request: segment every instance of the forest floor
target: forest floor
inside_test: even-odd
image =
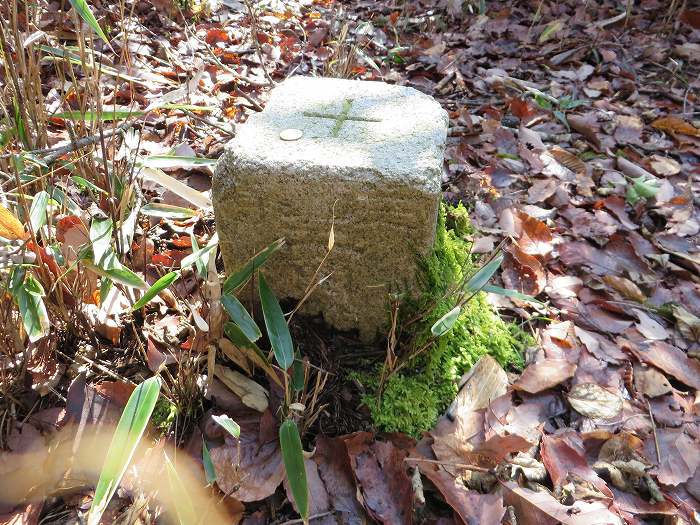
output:
[[[252,371],[261,363],[223,340],[221,309],[211,308],[223,291],[218,257],[186,258],[217,238],[210,193],[213,166],[238,126],[266,104],[272,86],[291,75],[337,76],[411,86],[436,98],[450,115],[443,188],[446,202],[467,204],[475,231],[471,252],[486,257],[501,245],[505,257],[494,282],[531,297],[487,295],[500,314],[531,332],[537,343],[524,355],[525,367],[518,375],[485,358],[470,374],[447,415],[419,440],[400,434],[377,435],[356,391],[338,378],[357,358],[385,360],[386,340],[374,349],[310,320],[291,323],[307,363],[300,415],[313,523],[476,524],[698,523],[700,506],[700,11],[688,2],[581,2],[264,0],[260,2],[225,0],[179,7],[171,0],[89,3],[109,42],[99,39],[65,2],[8,3],[1,7],[3,63],[0,138],[0,272],[6,296],[0,312],[0,524],[79,523],[89,508],[99,467],[78,462],[78,455],[94,458],[84,442],[60,432],[71,423],[105,426],[116,422],[135,385],[159,373],[168,402],[158,407],[152,448],[179,446],[179,455],[193,458],[193,476],[204,488],[203,441],[208,446],[215,475],[202,506],[218,504],[224,523],[299,523],[282,465],[276,411],[284,398],[271,375]],[[103,516],[101,523],[152,523],[169,511],[137,483],[147,468],[132,469]],[[176,270],[178,279],[144,307],[131,312],[140,279],[151,284]],[[225,413],[241,426],[241,440],[230,438],[210,417]],[[270,391],[260,412],[252,380],[244,371]],[[100,268],[96,251],[117,261]],[[80,251],[91,245],[92,264]]]

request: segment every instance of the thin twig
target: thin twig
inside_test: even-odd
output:
[[[243,0],[249,13],[251,20],[252,40],[257,52],[259,62],[265,76],[269,83],[270,87],[274,87],[275,83],[267,70],[263,57],[262,48],[258,39],[258,25],[257,16],[250,1],[251,0]]]
[[[95,144],[100,141],[102,137],[107,138],[131,127],[134,124],[131,122],[125,122],[113,129],[105,130],[101,138],[100,134],[97,134],[81,138],[64,145],[45,149],[31,150],[24,153],[34,156],[47,156],[41,160],[47,163],[51,163],[65,154],[70,153],[87,146]],[[0,158],[8,158],[16,154],[12,153],[0,155]]]
[[[309,516],[308,521],[325,517],[330,515],[335,514],[336,511],[328,511],[321,513]],[[301,518],[290,520],[281,523],[280,525],[294,525],[306,522]]]
[[[654,418],[652,412],[649,400],[647,399],[646,401],[651,422],[654,438],[656,452],[657,458],[657,465],[661,465],[661,456],[656,426]]]
[[[182,111],[189,117],[211,127],[218,129],[224,133],[229,136],[234,136],[235,133],[216,123],[210,121],[202,117],[201,117],[186,109],[182,109]]]
[[[442,462],[444,461],[426,459],[424,458],[417,458],[409,457],[404,459],[404,461],[411,461],[427,463],[434,464],[438,464],[438,465],[464,469],[478,472],[489,473],[492,471],[487,468],[474,465],[456,463]]]
[[[237,72],[233,69],[219,60],[213,52],[211,47],[203,41],[199,40],[207,47],[211,55],[210,59],[205,57],[205,61],[221,68],[232,76],[235,80],[239,80],[249,84],[255,87],[268,87],[268,82],[263,82]]]

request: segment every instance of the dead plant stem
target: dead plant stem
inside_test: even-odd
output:
[[[244,0],[247,9],[251,20],[251,38],[257,53],[260,64],[264,74],[268,81],[270,87],[274,87],[275,83],[268,71],[263,55],[262,48],[258,39],[258,22],[257,15],[250,0]]]
[[[479,472],[485,473],[489,473],[492,471],[487,468],[474,465],[467,464],[455,463],[446,462],[438,460],[432,460],[424,458],[418,458],[408,457],[403,460],[407,462],[411,461],[424,463],[435,464],[442,466],[446,466]]]

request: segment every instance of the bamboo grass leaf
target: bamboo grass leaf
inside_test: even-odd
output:
[[[239,326],[247,338],[252,342],[256,341],[260,338],[262,334],[258,326],[245,308],[235,296],[226,294],[221,297],[221,304],[229,315],[234,323]]]
[[[84,266],[102,277],[105,277],[115,282],[128,286],[145,290],[149,288],[148,284],[140,277],[130,270],[124,267],[116,267],[105,269],[93,264],[87,260],[82,259],[81,262]]]
[[[159,203],[150,203],[143,206],[140,211],[143,215],[177,219],[184,219],[193,217],[197,215],[196,211],[191,209],[177,206]]]
[[[208,486],[211,486],[216,481],[217,477],[215,468],[208,448],[206,444],[206,440],[202,439],[202,460],[204,468],[206,479]]]
[[[166,274],[159,278],[132,307],[132,311],[138,310],[144,306],[149,302],[157,295],[177,280],[180,276],[179,272],[174,271]]]
[[[294,363],[294,351],[291,336],[284,315],[277,299],[261,273],[259,279],[259,292],[262,309],[268,336],[276,359],[279,365],[282,369],[286,370]]]
[[[202,259],[206,256],[208,261],[209,254],[212,250],[218,246],[218,233],[215,233],[205,247],[194,250],[193,248],[193,253],[182,259],[180,264],[181,268],[185,268],[191,265],[202,261]],[[196,238],[195,240],[194,240],[196,245]]]
[[[164,453],[165,463],[171,494],[171,502],[175,509],[178,520],[181,525],[187,525],[199,523],[193,503],[189,495],[189,493],[176,469],[167,454]]]
[[[279,435],[281,450],[287,478],[291,491],[299,513],[303,519],[304,523],[308,523],[309,511],[309,494],[305,468],[303,450],[299,433],[296,423],[294,421],[287,419],[280,425]]]
[[[518,292],[516,290],[508,289],[492,285],[486,284],[482,289],[482,291],[499,295],[510,297],[540,305],[545,304],[540,301],[529,295]]]
[[[223,293],[228,294],[233,292],[238,288],[247,282],[254,272],[264,264],[271,255],[284,245],[284,239],[278,239],[254,256],[246,263],[242,269],[230,275],[225,281],[223,285]]]
[[[30,211],[30,223],[35,234],[38,234],[39,230],[47,223],[47,209],[50,196],[46,191],[39,191],[34,197]]]
[[[120,418],[111,443],[95,491],[95,495],[88,516],[88,525],[94,525],[98,524],[103,513],[117,489],[142,437],[159,396],[161,384],[159,377],[152,377],[137,386],[132,393]]]
[[[439,337],[451,330],[458,319],[461,313],[461,306],[458,305],[448,312],[435,322],[431,328],[431,332],[435,337]]]
[[[486,285],[488,281],[499,268],[504,258],[502,254],[495,257],[488,263],[479,269],[468,281],[464,286],[465,291],[473,294],[481,290]]]
[[[103,41],[109,45],[109,40],[101,28],[90,8],[86,0],[70,0],[70,3],[79,15],[95,32]]]
[[[84,112],[76,110],[61,112],[50,115],[51,118],[55,118],[73,121],[83,121],[88,122],[109,121],[126,120],[126,119],[145,115],[146,112],[134,110],[122,110],[114,108],[105,108],[100,112],[92,110],[88,110]]]
[[[213,415],[211,416],[214,421],[228,432],[232,437],[237,438],[240,436],[240,426],[232,419],[228,416],[224,414],[220,415]]]
[[[98,266],[110,249],[113,226],[112,220],[108,218],[93,218],[90,227],[89,237],[92,244],[93,254],[93,262]]]

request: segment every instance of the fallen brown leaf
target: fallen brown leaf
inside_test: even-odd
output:
[[[268,427],[274,426],[274,419],[268,410],[261,416],[243,420],[239,417],[233,417],[241,427],[240,440],[231,439],[224,445],[211,449],[210,454],[217,476],[216,484],[226,494],[232,495],[241,502],[261,501],[273,494],[284,478],[284,467],[278,441]]]
[[[605,275],[601,277],[605,283],[620,293],[626,299],[632,300],[643,304],[647,299],[645,295],[634,282],[624,277],[612,275]]]
[[[552,251],[552,235],[550,230],[545,223],[523,212],[518,210],[516,216],[518,220],[516,224],[516,231],[520,236],[517,243],[520,249],[525,253],[529,255],[539,255],[543,256]]]
[[[584,136],[594,147],[598,151],[602,151],[602,145],[599,135],[598,137],[599,126],[595,120],[594,114],[590,113],[586,115],[567,115],[567,120],[572,129]]]
[[[10,240],[17,240],[24,239],[26,235],[22,224],[9,210],[0,204],[0,237]]]
[[[664,340],[668,338],[669,334],[666,328],[657,321],[641,310],[636,309],[634,312],[637,316],[639,321],[636,325],[637,330],[648,340]]]
[[[641,393],[651,398],[662,396],[671,392],[672,388],[666,377],[656,369],[648,367],[635,363],[633,368],[634,372],[634,380],[635,388]]]
[[[700,464],[700,445],[697,440],[692,438],[681,429],[669,428],[657,429],[656,436],[661,454],[659,466],[655,470],[659,482],[668,485],[677,485],[688,480],[693,475]],[[654,435],[648,441],[648,448],[655,449]]]
[[[544,288],[546,284],[546,278],[543,267],[539,260],[535,257],[526,253],[514,244],[505,249],[506,255],[502,265],[503,270],[502,277],[507,288],[515,290],[528,295],[535,296],[539,294]]]
[[[615,364],[628,360],[628,355],[624,352],[615,344],[607,338],[602,336],[596,332],[588,331],[576,325],[574,329],[577,338],[583,343],[589,352],[600,360]]]
[[[650,166],[655,173],[660,176],[671,176],[679,174],[681,170],[680,164],[672,158],[659,155],[652,155],[649,160]]]
[[[479,444],[471,451],[464,454],[463,456],[467,463],[476,465],[487,468],[493,469],[506,459],[510,454],[529,450],[535,444],[524,437],[517,434],[503,435],[495,434],[485,441]]]
[[[528,365],[518,380],[513,384],[513,388],[534,394],[553,387],[572,377],[576,371],[577,365],[564,359],[547,359]]]
[[[318,467],[318,472],[328,494],[331,506],[339,518],[340,523],[351,525],[358,525],[367,522],[365,513],[356,496],[356,488],[345,443],[341,438],[330,438],[323,436],[319,436],[316,442],[315,452],[313,458]]]
[[[502,482],[504,504],[514,506],[518,525],[589,525],[593,524],[622,525],[622,520],[610,510],[605,503],[597,501],[593,502],[577,501],[571,506],[563,505],[545,490],[537,492],[519,486],[513,481]]]
[[[408,464],[404,461],[409,453],[399,449],[389,442],[375,441],[373,435],[367,432],[359,432],[345,438],[346,445],[351,467],[358,484],[358,492],[366,509],[372,518],[384,525],[410,525],[413,521],[413,493],[411,480],[407,473]]]
[[[421,462],[416,462],[420,472],[432,482],[445,500],[459,516],[464,525],[495,525],[500,523],[506,510],[503,505],[502,496],[495,494],[484,494],[468,489],[461,480],[450,474],[438,465]]]
[[[570,431],[561,434],[544,436],[541,446],[542,460],[550,476],[555,487],[562,487],[569,482],[579,483],[579,478],[589,483],[597,489],[604,496],[612,499],[613,495],[604,480],[597,475],[589,465],[585,455],[585,451],[580,434]]]
[[[495,359],[489,356],[484,356],[463,376],[460,390],[456,398],[447,411],[448,415],[441,418],[431,433],[434,439],[432,448],[437,458],[447,463],[464,463],[466,454],[470,452],[474,446],[472,442],[483,438],[483,409],[489,406],[490,402],[506,393],[508,384],[508,379],[505,372]]]
[[[700,363],[695,359],[689,358],[686,353],[676,347],[661,341],[656,341],[649,343],[642,343],[638,345],[633,343],[627,342],[624,346],[631,351],[640,361],[654,366],[660,370],[670,375],[679,381],[697,390],[700,390]]]
[[[700,137],[700,130],[696,128],[692,125],[676,117],[662,117],[652,122],[651,126],[662,131],[672,134],[676,133],[698,137]]]
[[[555,146],[547,152],[556,159],[560,163],[573,172],[579,174],[586,174],[586,166],[584,162],[574,154],[559,147]]]
[[[319,525],[332,525],[344,522],[336,520],[331,504],[330,495],[320,476],[317,463],[310,459],[304,459],[304,463],[309,494],[309,515],[312,516],[322,515],[313,521]],[[286,475],[283,482],[288,499],[292,504],[298,514],[298,509]]]
[[[573,408],[579,413],[592,419],[611,419],[619,415],[623,407],[623,401],[620,396],[605,389],[594,383],[580,383],[573,387],[566,397]]]

